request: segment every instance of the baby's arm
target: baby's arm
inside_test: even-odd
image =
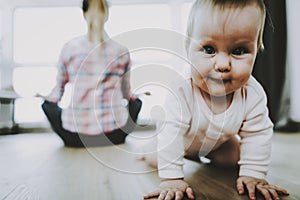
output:
[[[183,158],[184,150],[183,141],[183,137],[178,128],[172,124],[172,125],[166,121],[165,128],[170,131],[166,132],[162,131],[158,136],[158,150],[157,154],[159,175],[162,179],[160,184],[158,188],[144,196],[145,200],[146,199],[158,196],[160,200],[169,200],[174,199],[179,200],[183,199],[185,192],[190,199],[194,199],[192,188],[184,181],[183,166]],[[178,132],[177,134],[174,134],[174,130]]]
[[[167,200],[172,199],[181,200],[185,194],[185,192],[190,199],[194,199],[193,191],[189,185],[184,180],[183,166],[184,162],[183,161],[185,145],[184,144],[184,136],[188,131],[190,126],[191,114],[189,106],[185,97],[191,95],[185,95],[175,89],[171,89],[177,96],[171,93],[166,96],[166,103],[164,107],[166,115],[164,120],[158,123],[157,130],[161,131],[157,134],[157,150],[158,172],[159,175],[162,180],[158,188],[154,191],[144,196],[145,199],[153,197],[158,196],[160,200]]]
[[[271,150],[273,131],[273,125],[268,115],[267,102],[266,96],[261,87],[256,87],[256,90],[252,90],[248,87],[249,98],[246,103],[245,119],[239,133],[241,137],[240,155],[240,159],[239,163],[240,167],[239,178],[237,179],[236,186],[239,194],[244,194],[245,190],[248,190],[249,199],[255,199],[255,190],[261,193],[265,199],[279,199],[279,193],[287,195],[288,193],[285,189],[269,184],[266,180],[269,164],[271,160]],[[251,91],[257,91],[252,93]]]
[[[162,179],[160,184],[158,188],[144,196],[144,199],[146,199],[159,196],[158,200],[165,200],[174,199],[179,200],[183,199],[185,192],[189,199],[194,199],[192,188],[184,181],[183,166],[183,158],[184,150],[183,139],[183,135],[179,133],[182,131],[184,132],[187,126],[182,125],[180,129],[175,125],[169,122],[165,122],[165,129],[170,130],[166,132],[164,130],[157,136],[158,140],[158,150],[157,155],[159,175]]]

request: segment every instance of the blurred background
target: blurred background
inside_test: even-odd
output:
[[[47,127],[48,123],[40,107],[42,100],[34,96],[38,93],[47,95],[55,84],[56,68],[56,63],[63,44],[74,37],[86,33],[86,25],[82,16],[81,5],[81,0],[0,0],[0,96],[1,100],[0,109],[0,128],[10,129],[16,126],[21,127]],[[296,0],[280,1],[273,2],[265,0],[268,11],[265,29],[264,42],[265,47],[264,51],[259,53],[254,69],[253,74],[262,84],[267,93],[270,116],[276,126],[275,129],[287,132],[295,132],[300,131],[300,99],[299,82],[300,69],[298,65],[300,61],[296,48],[300,45],[300,29],[298,25],[300,1]],[[158,28],[173,31],[179,34],[185,35],[188,13],[193,1],[189,0],[110,0],[109,18],[105,29],[112,38],[130,31],[146,28]],[[163,88],[154,84],[147,84],[140,88],[140,80],[153,78],[164,79],[169,72],[162,70],[158,77],[160,66],[173,67],[176,72],[183,73],[187,68],[187,63],[182,59],[176,60],[169,54],[150,50],[132,53],[132,72],[131,81],[134,93],[140,93],[150,91],[152,95],[142,97],[145,103],[140,116],[140,123],[153,123],[151,111],[157,105],[161,105],[164,99]],[[70,89],[67,88],[61,107],[67,106],[70,101]]]

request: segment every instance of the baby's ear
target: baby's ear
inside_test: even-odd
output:
[[[264,44],[262,43],[258,46],[259,48],[260,53],[261,52],[264,51]]]
[[[265,46],[262,45],[258,46],[258,49],[257,54],[262,53],[264,51],[264,47]]]
[[[258,52],[262,52],[264,49],[264,45],[262,35],[263,34],[259,35],[258,41],[257,42]]]

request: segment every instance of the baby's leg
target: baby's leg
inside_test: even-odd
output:
[[[211,159],[211,163],[216,165],[228,167],[226,166],[237,166],[237,164],[240,158],[240,144],[238,139],[234,136],[214,150],[207,155],[207,158]]]

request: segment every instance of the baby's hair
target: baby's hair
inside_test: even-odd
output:
[[[95,43],[99,43],[103,42],[104,38],[104,24],[107,20],[108,18],[108,4],[106,0],[83,0],[82,5],[82,9],[86,19],[89,31],[89,37],[91,41]]]
[[[266,8],[264,3],[263,0],[195,0],[190,12],[188,22],[187,33],[186,46],[187,52],[191,41],[191,37],[193,33],[194,29],[194,22],[197,15],[199,11],[198,10],[203,7],[210,8],[216,8],[220,10],[222,10],[226,8],[239,8],[244,7],[248,5],[255,4],[257,5],[261,12],[261,20],[262,18],[260,30],[257,43],[257,47],[260,49],[264,49],[263,40],[263,34],[265,22],[266,14]]]

